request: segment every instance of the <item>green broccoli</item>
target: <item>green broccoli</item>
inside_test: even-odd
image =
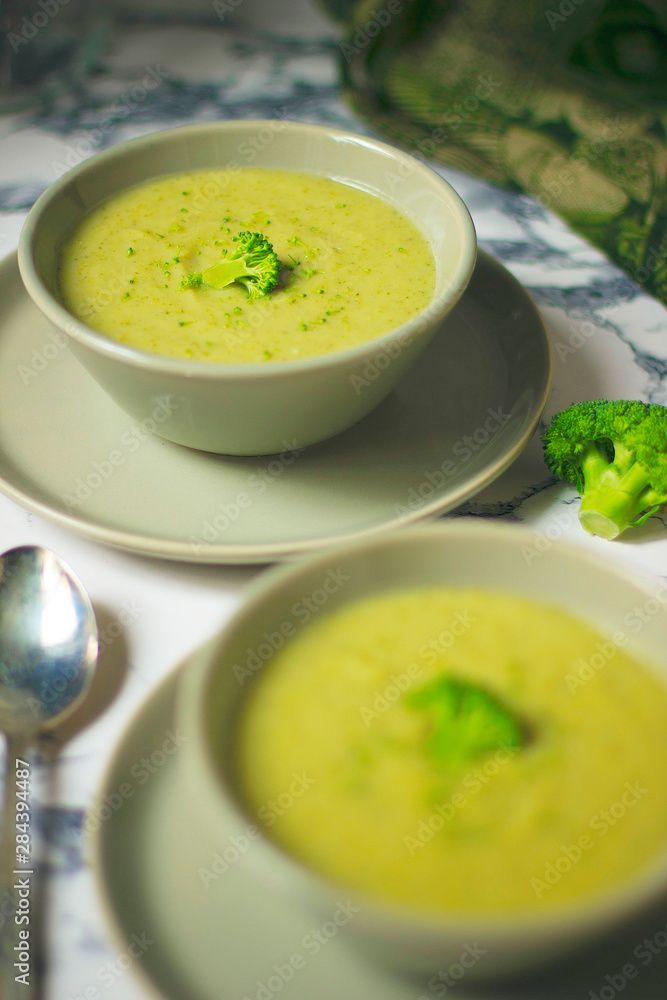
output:
[[[202,274],[198,272],[191,272],[180,280],[180,289],[189,288],[194,288],[199,287],[202,283]]]
[[[238,244],[234,253],[204,271],[202,277],[205,284],[214,289],[220,289],[233,282],[240,282],[245,286],[249,299],[253,300],[262,297],[275,288],[278,280],[279,262],[271,244],[262,234],[243,230],[232,240]]]
[[[582,497],[579,515],[580,522],[587,531],[612,540],[630,526],[641,524],[663,504],[667,502],[667,407],[634,400],[596,400],[576,403],[554,416],[543,439],[546,464],[555,475],[576,485]]]
[[[461,764],[502,747],[520,747],[525,743],[520,721],[494,694],[476,683],[441,674],[406,696],[406,705],[424,710],[429,713],[429,727],[426,745],[427,752],[440,764]]]

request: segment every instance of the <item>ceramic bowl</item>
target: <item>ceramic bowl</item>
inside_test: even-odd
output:
[[[69,171],[39,198],[28,215],[19,244],[19,264],[23,281],[34,303],[69,342],[71,349],[99,384],[124,410],[139,421],[152,419],[158,435],[201,450],[234,455],[268,454],[302,447],[326,439],[359,421],[385,397],[423,349],[465,289],[476,261],[475,230],[463,202],[446,182],[418,160],[383,143],[333,129],[278,120],[214,122],[158,132],[111,147]],[[430,304],[409,321],[364,344],[339,352],[296,361],[267,364],[219,364],[175,359],[130,348],[95,331],[64,309],[58,290],[58,249],[76,224],[96,205],[126,188],[158,175],[211,168],[235,170],[248,166],[300,171],[329,177],[381,196],[412,219],[428,239],[436,262],[436,287]]]
[[[483,919],[432,916],[362,897],[305,867],[270,840],[270,834],[249,842],[248,831],[257,820],[244,805],[235,774],[235,726],[243,701],[273,651],[302,626],[304,606],[313,606],[312,618],[370,595],[397,588],[431,585],[486,587],[562,606],[612,635],[634,607],[650,609],[633,649],[667,681],[667,591],[594,557],[582,548],[546,541],[521,528],[460,523],[409,529],[320,554],[296,565],[267,572],[250,591],[241,610],[196,668],[183,674],[176,717],[189,740],[180,761],[191,799],[182,806],[191,829],[196,829],[200,856],[211,857],[226,843],[247,843],[243,862],[267,883],[267,891],[281,890],[326,920],[343,901],[351,900],[356,914],[340,931],[378,960],[402,969],[427,974],[455,963],[473,942],[485,957],[466,971],[466,981],[513,974],[565,956],[652,903],[667,891],[667,850],[630,881],[594,897],[559,908]]]

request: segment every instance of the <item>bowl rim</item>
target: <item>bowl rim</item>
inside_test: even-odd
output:
[[[609,927],[643,910],[667,892],[667,845],[631,876],[592,895],[550,907],[475,914],[437,913],[374,897],[317,871],[281,846],[239,802],[231,785],[223,779],[207,750],[204,720],[208,686],[235,631],[254,617],[286,585],[318,569],[327,570],[333,556],[342,561],[369,551],[386,550],[415,542],[447,542],[448,537],[479,543],[486,541],[518,548],[535,535],[523,526],[450,522],[416,526],[329,548],[296,561],[270,568],[245,589],[244,599],[220,632],[206,644],[204,657],[195,670],[183,672],[178,680],[175,716],[191,738],[188,748],[190,774],[196,770],[204,776],[208,793],[202,797],[210,816],[217,815],[238,833],[253,824],[264,834],[254,842],[250,864],[260,872],[268,866],[283,885],[289,882],[299,890],[329,901],[343,897],[359,902],[368,918],[392,932],[416,932],[429,935],[485,934],[500,942],[510,942],[520,935],[527,939]],[[643,577],[634,569],[600,556],[584,545],[557,539],[550,544],[576,566],[590,568],[655,599],[648,577]],[[271,657],[255,672],[258,677]]]
[[[32,301],[55,326],[82,345],[105,358],[147,372],[213,381],[225,378],[241,381],[292,376],[298,373],[316,372],[365,361],[369,355],[379,354],[398,341],[402,346],[434,327],[458,301],[468,285],[474,269],[477,251],[476,231],[469,210],[452,185],[432,168],[407,152],[375,138],[341,129],[285,119],[227,119],[163,129],[120,142],[94,154],[55,180],[40,196],[29,211],[19,238],[18,261],[22,280]],[[276,129],[276,122],[280,122],[280,132],[285,129],[298,135],[318,134],[342,143],[349,143],[390,156],[395,162],[417,172],[446,201],[462,227],[461,253],[455,269],[445,288],[412,318],[372,339],[339,351],[271,364],[264,362],[213,362],[174,358],[123,344],[89,326],[66,309],[47,288],[36,265],[34,254],[43,217],[70,186],[90,172],[108,167],[138,149],[168,145],[181,139],[225,132],[255,132],[264,127]],[[145,181],[184,171],[167,171],[144,177]],[[72,228],[82,219],[83,215],[78,217]]]

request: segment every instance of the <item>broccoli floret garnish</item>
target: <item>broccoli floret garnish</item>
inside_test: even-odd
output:
[[[442,674],[405,696],[408,707],[418,708],[428,713],[429,723],[425,749],[439,764],[454,765],[463,763],[503,747],[523,747],[524,741],[521,722],[494,694],[476,683]]]
[[[667,407],[634,400],[596,400],[576,403],[554,416],[543,440],[546,464],[555,475],[576,485],[582,498],[578,520],[589,533],[612,539],[631,526],[641,524],[663,504],[667,502]]]
[[[189,288],[195,288],[201,286],[203,279],[202,274],[198,272],[193,272],[182,278],[180,282],[180,289]]]
[[[246,289],[250,301],[265,295],[276,287],[278,280],[279,262],[271,244],[262,234],[243,230],[234,239],[237,245],[235,252],[222,261],[205,270],[202,276],[205,284],[214,289],[220,289],[234,282],[241,282]]]

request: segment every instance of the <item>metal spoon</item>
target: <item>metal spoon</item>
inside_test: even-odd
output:
[[[27,1000],[34,994],[34,955],[36,913],[31,911],[31,882],[34,877],[30,852],[32,829],[29,795],[32,768],[26,754],[30,745],[74,710],[86,694],[96,666],[98,649],[97,628],[92,605],[76,576],[53,552],[38,546],[22,546],[0,555],[0,729],[7,735],[0,859],[0,974],[4,977],[7,1000],[13,994]]]

